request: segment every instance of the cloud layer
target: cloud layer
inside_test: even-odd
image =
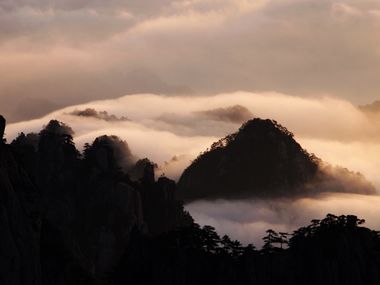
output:
[[[296,139],[310,152],[333,164],[338,164],[363,173],[379,189],[380,118],[378,114],[365,115],[352,104],[364,104],[377,98],[380,85],[380,52],[380,2],[373,0],[280,0],[155,0],[149,1],[123,0],[2,0],[0,6],[0,110],[9,120],[22,122],[8,125],[6,132],[9,141],[22,131],[38,131],[51,119],[58,119],[70,125],[75,132],[75,140],[79,147],[102,134],[117,135],[127,141],[135,155],[150,158],[158,163],[161,171],[176,179],[191,160],[221,137],[237,130],[241,120],[252,114],[258,117],[275,119],[295,133]],[[210,223],[244,241],[256,239],[262,235],[259,231],[272,227],[278,230],[289,230],[329,211],[337,213],[356,213],[369,220],[369,225],[378,228],[378,197],[344,196],[331,195],[314,199],[290,201],[268,201],[241,202],[237,205],[224,202],[190,205],[191,213],[202,223]],[[127,117],[130,121],[101,120],[98,115],[90,117],[70,115],[73,111],[88,108],[114,115],[118,118]],[[92,101],[146,92],[179,96],[170,97],[150,94],[126,96],[115,100]],[[42,118],[30,121],[23,120],[42,116]],[[91,101],[86,104],[62,107]],[[250,91],[231,93],[237,90]]]
[[[378,171],[380,164],[378,157],[380,150],[380,120],[376,117],[369,116],[347,101],[335,98],[325,97],[308,99],[277,93],[258,93],[236,92],[209,96],[168,96],[149,94],[131,95],[112,100],[95,101],[85,104],[72,106],[58,110],[40,119],[9,124],[6,129],[6,136],[9,142],[20,132],[38,132],[51,119],[58,119],[69,125],[75,131],[74,140],[79,148],[99,135],[116,135],[127,142],[133,154],[140,158],[148,157],[159,165],[159,172],[163,172],[171,178],[178,178],[184,168],[200,153],[221,137],[236,131],[241,126],[237,120],[226,120],[226,110],[243,110],[244,114],[250,113],[258,117],[275,119],[295,134],[295,138],[304,148],[330,163],[363,173],[379,190],[380,182]],[[280,231],[291,231],[314,218],[321,218],[329,212],[337,214],[355,214],[366,219],[368,226],[380,229],[380,225],[378,221],[380,201],[378,196],[369,196],[334,194],[327,194],[312,198],[291,200],[272,200],[197,202],[186,206],[198,223],[214,225],[221,234],[226,233],[245,242],[254,242],[259,245],[266,229],[271,228]],[[128,117],[129,120],[105,120],[98,116],[79,116],[73,111],[84,110],[88,108],[96,110],[97,114],[104,111],[117,117]],[[347,182],[353,187],[352,180]]]
[[[329,193],[313,198],[306,198],[294,200],[260,200],[230,201],[220,200],[211,202],[199,201],[192,203],[186,207],[197,222],[203,225],[213,225],[220,235],[226,234],[247,244],[252,243],[257,246],[263,246],[262,237],[264,237],[266,229],[271,229],[281,232],[286,232],[291,233],[296,229],[302,226],[308,225],[312,219],[322,219],[329,213],[340,215],[354,214],[366,220],[365,226],[375,229],[380,229],[379,210],[380,200],[380,196],[374,196],[347,194],[333,194]]]
[[[380,181],[377,174],[380,166],[377,157],[380,152],[380,121],[369,117],[347,101],[326,97],[315,99],[306,99],[278,93],[257,93],[237,92],[209,96],[168,96],[148,94],[131,95],[112,100],[95,101],[58,110],[40,119],[7,125],[6,133],[8,140],[12,140],[21,131],[37,132],[51,119],[58,119],[70,125],[75,132],[75,141],[79,147],[100,135],[117,135],[128,142],[134,154],[140,157],[148,157],[160,165],[162,170],[173,178],[178,178],[182,170],[199,154],[220,138],[237,130],[242,123],[225,118],[226,110],[235,110],[238,104],[245,115],[250,113],[257,117],[274,119],[294,133],[297,141],[310,152],[315,154],[327,162],[361,172],[380,189]],[[72,115],[79,110],[85,110],[89,108],[99,112],[107,112],[118,118],[127,117],[130,121],[106,121],[93,116],[89,117]]]
[[[351,0],[286,0],[282,1],[268,0],[179,0],[175,1],[163,0],[146,1],[128,0],[64,1],[26,0],[8,1],[0,1],[0,111],[14,121],[42,115],[59,107],[104,98],[113,98],[129,93],[149,92],[171,94],[210,94],[243,90],[255,92],[274,91],[305,96],[328,94],[348,99],[358,104],[376,99],[380,86],[378,75],[380,71],[378,27],[380,23],[380,4],[374,0],[355,1]]]

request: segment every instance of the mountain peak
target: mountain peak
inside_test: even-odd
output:
[[[352,187],[347,188],[343,183],[328,183],[334,188],[328,187],[321,180],[335,181],[330,174],[324,172],[326,168],[320,168],[321,160],[314,155],[307,152],[294,138],[292,133],[274,120],[256,118],[243,124],[236,133],[227,136],[212,144],[210,148],[200,155],[183,173],[179,181],[179,188],[183,199],[187,200],[202,199],[231,198],[258,197],[283,197],[300,196],[329,191],[344,192],[356,192]],[[366,194],[371,193],[373,187],[367,182],[365,190]],[[355,175],[348,171],[344,174],[352,179]],[[323,189],[318,189],[314,186],[323,184]]]

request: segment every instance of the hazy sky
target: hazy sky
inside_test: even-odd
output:
[[[64,106],[100,99],[113,98],[132,93],[148,92],[172,95],[201,95],[242,90],[254,92],[273,91],[300,96],[317,96],[324,94],[342,98],[356,104],[370,102],[378,98],[380,87],[380,2],[363,0],[185,0],[181,1],[156,0],[0,0],[0,111],[13,121],[39,116]]]

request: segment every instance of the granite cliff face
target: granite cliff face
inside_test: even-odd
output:
[[[178,183],[180,194],[183,199],[190,201],[195,199],[236,198],[254,197],[265,198],[290,197],[310,195],[325,191],[332,192],[356,192],[364,194],[372,194],[376,192],[373,186],[360,175],[341,168],[334,168],[325,164],[318,158],[304,150],[294,139],[292,134],[286,128],[271,120],[254,119],[243,124],[239,131],[220,140],[212,145],[210,149],[201,154],[183,173]],[[353,183],[357,180],[361,183]],[[344,183],[348,181],[352,183]]]
[[[0,181],[1,209],[0,222],[2,226],[0,263],[4,274],[0,274],[1,284],[96,284],[101,276],[110,271],[128,248],[131,232],[138,232],[145,235],[154,236],[170,230],[184,221],[191,219],[175,198],[175,183],[167,178],[161,178],[156,181],[154,175],[154,164],[146,159],[141,168],[141,161],[137,164],[126,143],[115,137],[102,136],[96,139],[93,144],[87,145],[83,157],[77,150],[72,140],[73,131],[62,123],[53,120],[38,134],[21,134],[10,145],[0,143]],[[140,168],[132,182],[127,172],[136,168]],[[0,127],[5,128],[5,123]]]

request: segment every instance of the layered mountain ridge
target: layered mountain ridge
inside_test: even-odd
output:
[[[263,249],[258,251],[253,245],[244,246],[226,236],[220,237],[211,226],[200,227],[183,208],[177,197],[177,183],[165,177],[155,178],[155,164],[147,159],[139,159],[134,156],[126,143],[113,136],[100,136],[91,144],[86,144],[83,154],[77,150],[72,140],[73,130],[63,123],[52,120],[37,134],[21,134],[9,145],[3,139],[5,121],[0,115],[0,285],[82,285],[169,284],[178,285],[221,284],[316,284],[352,284],[359,285],[378,284],[380,277],[380,238],[378,232],[361,227],[364,221],[354,216],[338,216],[330,215],[290,234],[268,230]],[[257,183],[277,197],[295,189],[297,194],[312,188],[310,181],[320,180],[325,187],[339,184],[327,168],[322,168],[319,160],[305,151],[295,142],[291,133],[272,120],[255,120],[245,124],[240,131],[217,142],[193,164],[198,168],[200,163],[213,183],[219,179],[225,183],[245,164],[255,161],[244,173],[247,181],[236,181],[236,185],[245,186]],[[214,188],[211,193],[197,192],[187,200],[225,195],[233,198],[228,191],[236,188]],[[265,162],[259,176],[250,172],[258,169],[259,162]],[[348,173],[357,181],[358,175],[341,169],[343,177]],[[373,190],[367,181],[363,180],[364,189]],[[276,190],[279,185],[286,185],[280,190]],[[259,188],[241,188],[251,191]]]

